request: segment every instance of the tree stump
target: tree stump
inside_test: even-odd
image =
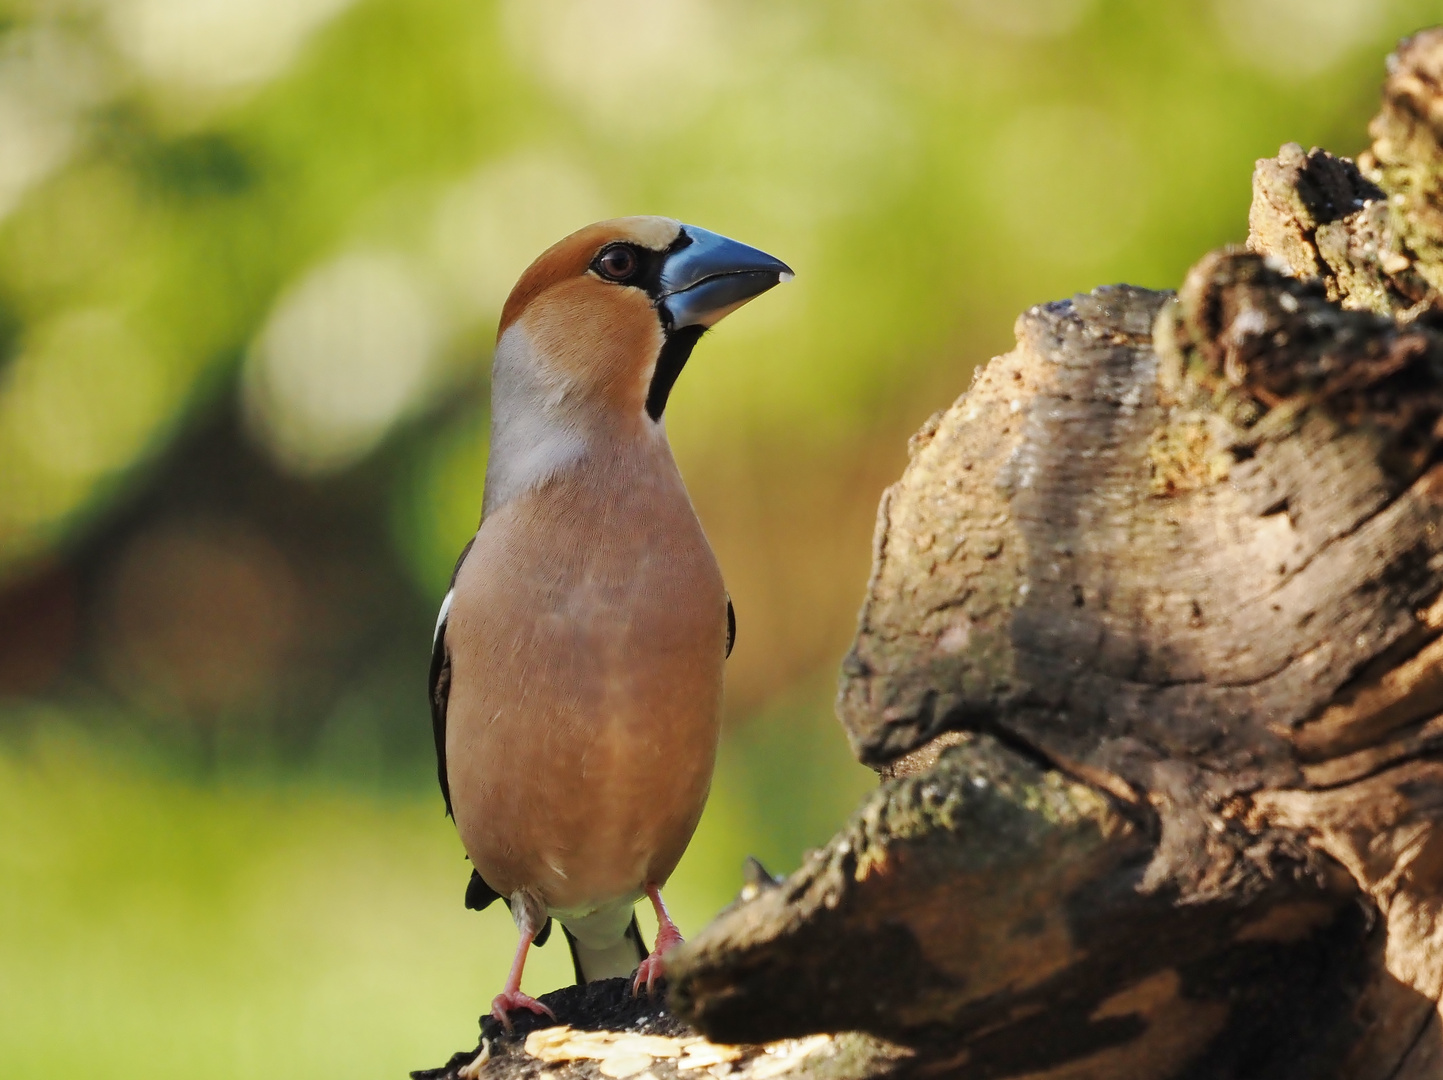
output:
[[[1276,1080],[1432,1080],[1443,1075],[1443,759],[1443,57],[1443,29],[1406,40],[1391,60],[1372,148],[1354,162],[1290,145],[1256,169],[1248,248],[1215,252],[1194,266],[1177,296],[1118,285],[1028,311],[1017,322],[1017,348],[980,369],[969,391],[914,436],[908,470],[881,500],[872,573],[855,643],[844,662],[837,710],[857,755],[886,778],[837,837],[782,883],[759,878],[670,965],[672,1013],[718,1045],[747,1044],[746,1054],[704,1065],[711,1074],[1166,1080],[1260,1077]],[[793,1061],[758,1044],[827,1035]],[[655,1076],[689,1075],[682,1051],[655,1059]],[[590,1060],[552,1075],[619,1075]]]

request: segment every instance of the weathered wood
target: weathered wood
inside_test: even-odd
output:
[[[673,1036],[695,1029],[736,1053],[695,1042],[715,1075],[1028,1077],[1032,1080],[1435,1080],[1443,1070],[1443,398],[1443,30],[1407,40],[1391,60],[1372,148],[1357,163],[1291,145],[1256,169],[1248,248],[1212,253],[1195,265],[1176,296],[1118,285],[1028,311],[1017,322],[1017,348],[981,369],[970,390],[913,438],[909,466],[879,507],[872,577],[839,689],[838,713],[856,754],[885,777],[846,827],[783,883],[761,880],[669,962]],[[625,1074],[695,1075],[681,1043],[624,1048],[561,1034],[534,1043],[500,1040],[485,1076]],[[593,1015],[583,990],[549,996],[563,1022]],[[830,1038],[764,1052],[760,1044],[818,1033]]]
[[[792,1036],[811,1030],[865,1029],[918,1049],[922,1061],[967,1076],[1015,1075],[1083,1060],[1109,1062],[1129,1076],[1163,1075],[1227,1035],[1219,1062],[1260,1058],[1302,1067],[1277,1076],[1306,1076],[1347,1044],[1346,1000],[1360,988],[1345,969],[1362,973],[1363,918],[1344,892],[1290,879],[1259,891],[1252,904],[1200,903],[1179,907],[1175,891],[1141,889],[1152,848],[1150,836],[1094,789],[1038,767],[982,735],[944,755],[936,769],[883,786],[837,839],[782,885],[722,916],[680,961],[672,1006],[718,1039]],[[1306,1003],[1316,1021],[1307,1032],[1276,1032],[1269,1022],[1280,1000]],[[1332,963],[1344,978],[1317,979],[1319,969]]]
[[[701,1037],[669,1013],[662,997],[632,996],[628,979],[611,979],[581,987],[569,987],[540,997],[557,1015],[557,1023],[525,1012],[514,1016],[515,1032],[507,1034],[490,1016],[482,1017],[479,1048],[458,1052],[442,1067],[412,1072],[412,1080],[509,1080],[551,1078],[555,1080],[593,1080],[633,1076],[655,1080],[766,1080],[787,1075],[828,1080],[871,1080],[897,1075],[914,1057],[908,1049],[863,1034],[846,1032],[758,1044],[723,1044]]]
[[[910,465],[880,507],[872,575],[837,706],[857,756],[892,776],[844,831],[782,886],[727,912],[677,959],[673,1005],[704,1032],[736,1040],[857,1027],[915,1048],[917,1065],[957,1076],[1375,1078],[1438,1075],[1443,967],[1443,764],[1432,759],[1443,746],[1443,317],[1436,293],[1443,253],[1443,31],[1406,41],[1393,61],[1365,166],[1291,145],[1257,169],[1249,251],[1218,251],[1195,266],[1176,297],[1118,286],[1031,310],[1017,321],[1017,349],[982,368],[968,392],[914,437]],[[939,735],[961,745],[935,755]]]

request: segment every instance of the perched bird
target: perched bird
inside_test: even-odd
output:
[[[500,896],[508,900],[520,937],[510,976],[490,1011],[509,1031],[511,1010],[550,1011],[519,989],[529,945],[545,941],[554,917],[566,932],[579,982],[635,973],[633,994],[662,974],[665,953],[682,939],[659,894],[686,848],[706,802],[717,749],[723,665],[736,631],[730,598],[670,451],[663,418],[668,395],[702,334],[724,316],[792,275],[784,262],[725,237],[663,217],[632,217],[592,224],[547,249],[522,275],[502,310],[493,362],[491,439],[480,528],[460,557],[436,624],[430,683],[440,786],[474,869],[465,902],[478,910]],[[641,940],[633,905],[649,896],[661,929],[649,955]]]

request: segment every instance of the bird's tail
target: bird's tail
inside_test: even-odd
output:
[[[603,979],[630,976],[648,953],[642,938],[638,922],[634,913],[624,936],[614,944],[600,948],[589,947],[581,942],[563,925],[563,929],[572,957],[577,985]]]

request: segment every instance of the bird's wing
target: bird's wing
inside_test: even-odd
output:
[[[474,542],[474,538],[463,548],[452,574],[450,586],[439,611],[433,638],[433,647],[429,675],[429,696],[437,761],[438,780],[448,815],[454,817],[451,805],[445,753],[447,707],[451,680],[451,664],[446,642],[447,621],[453,598],[456,577]]]
[[[736,621],[733,604],[728,593],[727,600],[727,635],[726,642],[725,657],[729,658],[731,652],[735,641],[736,633]]]
[[[429,681],[429,694],[437,761],[438,779],[448,815],[452,815],[445,751],[446,733],[446,716],[451,680],[451,663],[446,641],[446,630],[456,577],[475,539],[463,548],[451,577],[451,586],[442,602],[435,629]],[[465,895],[465,907],[474,910],[483,910],[500,896],[473,870]],[[549,923],[538,938],[543,938],[549,934]]]
[[[437,756],[437,767],[438,779],[448,816],[454,816],[451,806],[445,756],[446,711],[451,679],[451,663],[444,639],[444,607],[443,618],[434,642],[429,675],[429,692],[433,731]]]

